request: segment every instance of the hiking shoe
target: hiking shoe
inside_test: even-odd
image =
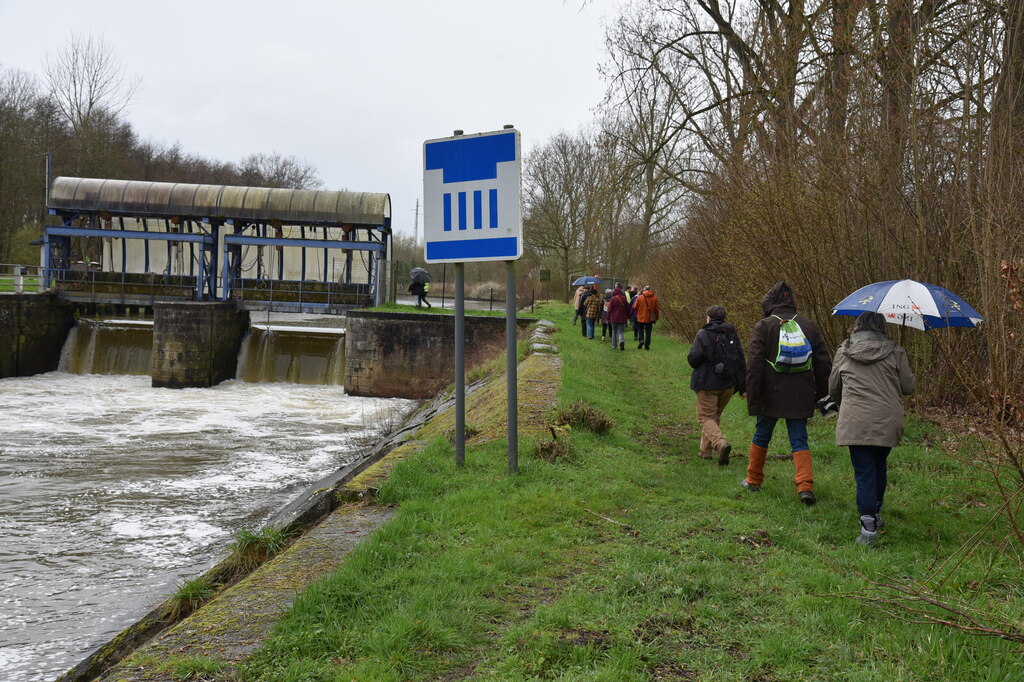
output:
[[[799,493],[799,498],[805,505],[810,506],[814,505],[816,502],[816,498],[815,494],[811,491],[804,491]]]
[[[871,515],[860,515],[860,533],[856,540],[856,544],[867,545],[871,546],[875,544],[877,538],[878,520],[877,516]]]
[[[643,343],[639,343],[641,344],[638,344],[637,349],[642,349],[643,347]]]
[[[740,482],[740,487],[752,493],[756,493],[760,491],[761,486],[758,484],[753,484],[745,479]]]
[[[697,456],[702,459],[704,459],[709,460],[713,458],[713,454],[709,453],[698,452]]]
[[[619,345],[619,350],[625,351],[624,350],[624,346],[625,346],[624,342],[620,342]]]
[[[871,532],[867,531],[862,528],[859,535],[855,540],[856,544],[871,546],[875,545],[877,538],[877,532]]]
[[[725,466],[729,464],[732,447],[728,442],[723,442],[721,446],[718,449],[718,466]]]

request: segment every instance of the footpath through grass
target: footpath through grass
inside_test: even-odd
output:
[[[938,626],[902,622],[849,595],[866,595],[870,580],[924,579],[991,516],[994,501],[981,478],[941,449],[942,434],[919,421],[908,424],[906,442],[893,453],[886,527],[875,549],[854,545],[857,524],[848,454],[833,445],[833,424],[815,419],[810,432],[819,504],[807,509],[796,499],[791,461],[771,457],[789,452],[781,426],[771,447],[763,492],[750,495],[739,488],[754,422],[737,398],[725,413],[723,428],[738,454],[727,468],[695,457],[698,439],[685,345],[656,334],[650,351],[614,351],[598,340],[586,341],[569,322],[569,306],[547,305],[537,312],[562,326],[556,337],[563,361],[561,405],[582,399],[610,415],[615,427],[605,436],[574,430],[572,459],[549,463],[531,457],[528,443],[521,448],[520,475],[507,475],[503,440],[468,448],[465,468],[454,468],[452,446],[441,438],[399,465],[381,492],[382,503],[399,505],[394,519],[356,550],[338,572],[299,597],[290,615],[239,676],[248,680],[689,680],[1024,680],[1024,657],[1019,646]],[[982,548],[944,589],[978,606],[1018,614],[1023,611],[1019,570]]]

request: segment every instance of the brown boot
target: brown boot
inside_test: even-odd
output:
[[[792,453],[795,470],[795,481],[798,494],[802,502],[809,506],[815,504],[816,498],[813,492],[813,477],[811,451],[807,450],[803,450]]]
[[[767,448],[751,443],[750,447],[746,481],[749,487],[755,487],[759,489],[764,479],[764,465],[767,452]]]

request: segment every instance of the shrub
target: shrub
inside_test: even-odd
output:
[[[265,528],[257,533],[244,528],[238,532],[230,546],[230,553],[227,562],[235,578],[246,575],[271,558],[287,545],[288,535],[285,531],[273,528]]]
[[[573,455],[571,442],[566,438],[560,438],[560,436],[567,436],[570,427],[566,426],[562,426],[558,427],[549,425],[548,428],[552,435],[552,440],[543,440],[538,442],[535,446],[534,451],[534,455],[539,458],[552,463],[564,459],[569,459]]]
[[[567,407],[558,408],[555,418],[555,424],[566,425],[586,429],[600,435],[608,433],[613,428],[613,423],[609,416],[600,410],[589,405],[582,400],[577,400]]]
[[[492,298],[497,301],[505,301],[505,286],[496,282],[482,282],[471,287],[466,294],[467,298],[487,300]]]
[[[181,583],[171,599],[171,610],[169,617],[172,621],[176,621],[190,614],[216,593],[218,586],[203,577],[198,577]]]

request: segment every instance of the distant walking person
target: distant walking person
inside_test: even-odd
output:
[[[629,311],[625,296],[621,288],[617,287],[613,290],[612,295],[607,307],[607,315],[611,328],[611,348],[614,349],[624,350],[624,332],[625,326],[629,318]]]
[[[591,286],[586,286],[584,291],[580,294],[577,304],[576,312],[581,322],[581,331],[584,338],[588,338],[588,328],[586,316],[586,300],[593,294],[593,290]]]
[[[856,482],[856,501],[860,519],[860,533],[855,542],[873,546],[879,529],[884,525],[880,514],[887,483],[887,459],[891,449],[899,443],[903,432],[904,413],[902,396],[912,393],[915,386],[915,378],[910,369],[906,351],[886,335],[884,316],[876,312],[865,311],[857,318],[851,330],[851,336],[838,347],[829,380],[829,393],[840,406],[836,430],[836,446],[848,446]]]
[[[796,474],[795,481],[799,498],[807,505],[814,505],[812,460],[807,437],[807,421],[814,413],[816,401],[828,395],[828,380],[831,369],[830,355],[817,325],[811,320],[797,313],[792,290],[786,282],[778,282],[768,292],[762,302],[764,318],[755,325],[748,349],[747,387],[748,413],[758,419],[750,448],[747,475],[740,485],[750,492],[758,492],[764,480],[764,466],[768,448],[777,420],[785,419]]]
[[[654,324],[659,318],[659,301],[649,286],[645,286],[643,290],[638,296],[635,306],[635,313],[638,330],[638,349],[650,350],[652,329]]]
[[[571,324],[575,325],[576,321],[580,318],[580,314],[579,310],[580,306],[580,299],[589,288],[585,285],[580,285],[577,289],[574,295],[573,300],[574,317]]]
[[[690,388],[696,392],[696,411],[701,430],[699,457],[710,460],[717,452],[719,465],[724,466],[728,464],[732,447],[725,439],[720,428],[720,419],[734,392],[745,397],[746,366],[741,343],[735,327],[725,321],[726,312],[723,306],[713,305],[706,310],[706,323],[697,333],[687,357],[688,362],[693,369]]]
[[[427,299],[427,289],[425,283],[417,281],[413,281],[410,285],[408,290],[416,299],[416,307],[418,308],[425,304],[429,308],[433,307]]]
[[[604,301],[595,284],[590,293],[586,298],[584,302],[587,333],[587,339],[593,339],[595,332],[595,326],[601,318],[604,307]]]
[[[606,289],[604,297],[604,304],[601,318],[602,326],[602,331],[601,340],[605,341],[606,337],[610,335],[610,324],[607,313],[608,309],[608,305],[612,296],[613,289]]]
[[[632,286],[627,297],[630,307],[629,311],[630,315],[630,325],[632,330],[634,342],[638,340],[639,336],[638,326],[635,315],[635,307],[639,294],[637,286]]]

